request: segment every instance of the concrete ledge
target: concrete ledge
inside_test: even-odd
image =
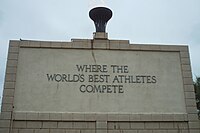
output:
[[[14,121],[14,122],[13,126],[15,131],[19,132],[23,132],[30,133],[28,132],[34,133],[38,133],[39,131],[45,133],[50,131],[50,133],[92,133],[96,132],[103,133],[103,132],[107,133],[121,133],[119,132],[128,133],[179,133],[177,132],[185,133],[189,133],[189,128],[192,130],[198,130],[199,128],[198,129],[199,122],[193,122],[189,123],[185,122],[97,122],[67,122],[51,121],[53,122],[45,121]]]
[[[139,51],[137,50],[144,51],[161,51],[176,52],[180,52],[181,59],[182,65],[190,65],[189,59],[188,46],[182,45],[172,45],[144,44],[130,44],[129,40],[111,40],[105,39],[105,33],[96,33],[96,36],[100,37],[97,39],[72,39],[71,42],[48,41],[40,41],[28,40],[18,41],[14,41],[12,46],[18,46],[20,43],[20,47],[25,48],[53,48],[80,49],[99,49],[118,50],[128,50]],[[14,53],[18,51],[18,49],[14,47],[10,50]]]
[[[19,112],[15,112],[14,115],[14,120],[37,120],[60,121],[187,121],[187,114],[90,114],[72,113],[31,113]]]

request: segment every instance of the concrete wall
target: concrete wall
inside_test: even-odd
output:
[[[101,40],[97,39],[91,40],[82,40],[76,39],[71,42],[51,42],[29,41],[11,41],[10,44],[7,65],[4,89],[3,97],[2,110],[0,118],[0,133],[56,133],[56,132],[63,133],[73,132],[82,133],[86,132],[93,133],[117,133],[121,132],[149,133],[199,133],[200,124],[197,115],[191,70],[188,47],[186,46],[149,45],[129,44],[129,41],[107,40]],[[157,58],[154,53],[164,53],[163,59],[168,59],[169,57],[173,57],[175,67],[169,69],[171,66],[164,68],[172,74],[174,69],[178,79],[179,79],[177,88],[174,88],[177,95],[178,102],[181,108],[180,112],[176,111],[176,109],[167,113],[160,112],[154,113],[152,111],[143,113],[138,112],[128,113],[104,113],[98,113],[95,109],[92,113],[88,111],[69,113],[67,109],[62,112],[56,113],[52,111],[58,111],[59,109],[47,111],[48,108],[44,108],[45,110],[34,107],[33,101],[23,102],[19,100],[29,100],[24,98],[21,91],[26,89],[15,80],[19,80],[23,77],[18,77],[18,73],[24,75],[18,68],[23,68],[23,62],[19,61],[26,56],[20,56],[25,52],[27,52],[27,59],[34,56],[33,49],[37,51],[59,51],[80,50],[78,51],[87,50],[89,51],[94,50],[99,51],[104,50],[112,52],[137,53],[151,53],[153,54],[148,56]],[[17,100],[27,105],[27,107],[20,105]],[[166,95],[172,95],[175,93],[171,92]],[[106,58],[110,62],[112,58]],[[173,105],[175,103],[169,103],[169,105]],[[26,64],[29,69],[31,67],[27,64]],[[19,109],[22,107],[25,111]],[[132,57],[136,57],[134,53]],[[61,60],[65,60],[62,56]],[[119,60],[123,60],[119,56]],[[32,61],[31,65],[35,65]],[[27,110],[29,106],[31,110]],[[32,112],[31,111],[33,109],[37,109]],[[129,65],[134,65],[134,62]],[[72,64],[77,61],[74,60]],[[22,98],[18,97],[20,94]],[[60,53],[64,55],[64,52]],[[27,78],[31,78],[29,75]],[[30,88],[26,88],[30,91]],[[33,89],[32,87],[33,93],[35,93]],[[153,68],[153,72],[155,72]]]

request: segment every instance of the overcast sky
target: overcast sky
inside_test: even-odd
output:
[[[189,45],[192,64],[193,75],[199,76],[200,74],[200,23],[200,0],[122,0],[124,1],[118,0],[0,0],[0,95],[2,94],[6,60],[9,40],[15,39],[19,40],[20,38],[34,40],[53,40],[70,41],[71,38],[92,38],[92,35],[95,30],[93,23],[88,16],[88,12],[92,7],[100,5],[108,6],[113,12],[113,18],[108,22],[107,31],[109,34],[109,39],[128,39],[132,43],[179,44],[185,44]]]

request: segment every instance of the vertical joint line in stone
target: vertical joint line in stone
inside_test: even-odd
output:
[[[91,39],[91,49],[95,48],[94,47],[94,39]]]

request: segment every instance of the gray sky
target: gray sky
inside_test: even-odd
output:
[[[0,95],[2,95],[5,67],[9,40],[23,38],[21,39],[42,40],[55,40],[70,41],[71,38],[92,38],[92,34],[95,30],[93,22],[89,19],[88,14],[89,11],[93,6],[104,5],[108,6],[113,12],[113,18],[108,22],[107,31],[109,34],[109,39],[128,39],[132,43],[181,44],[188,44],[190,49],[193,75],[200,76],[200,62],[199,64],[200,51],[200,0],[122,0],[124,1],[118,0],[0,0]]]

